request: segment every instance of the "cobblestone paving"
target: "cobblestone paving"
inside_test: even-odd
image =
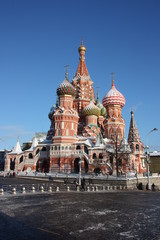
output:
[[[94,192],[63,192],[41,193],[35,193],[11,195],[11,194],[0,196],[0,239],[9,240],[24,240],[59,239],[87,239],[97,240],[101,239],[118,240],[123,240],[127,239],[136,240],[160,240],[160,225],[159,221],[160,217],[160,192],[130,191]]]

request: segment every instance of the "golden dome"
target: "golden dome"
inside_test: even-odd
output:
[[[83,46],[83,41],[81,41],[81,45],[78,49],[79,53],[82,51],[85,51],[86,53],[86,49],[84,45]]]

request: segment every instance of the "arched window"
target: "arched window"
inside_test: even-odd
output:
[[[30,159],[34,158],[33,157],[32,153],[29,153],[28,158]]]
[[[66,145],[65,150],[68,150],[68,147]]]
[[[62,146],[62,150],[64,150],[64,146]]]
[[[140,145],[136,144],[136,151],[139,151],[139,146]]]
[[[69,150],[71,150],[71,146],[70,145]]]
[[[81,148],[81,146],[79,144],[76,148],[76,150],[80,150]]]
[[[19,163],[23,162],[23,156],[21,156],[20,160],[19,158]]]
[[[57,146],[53,147],[56,149],[54,150],[57,150]]]
[[[103,156],[101,152],[99,155],[99,159],[103,159]]]
[[[58,136],[62,135],[61,134],[61,129],[58,129]]]
[[[93,159],[96,159],[97,158],[96,153],[93,153]]]

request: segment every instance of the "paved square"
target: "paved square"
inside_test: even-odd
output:
[[[101,239],[120,240],[129,239],[142,240],[147,239],[151,240],[155,239],[156,240],[160,239],[160,226],[159,222],[160,216],[160,192],[126,191],[121,192],[68,192],[36,193],[0,196],[0,239],[10,240],[37,239],[37,240],[46,239],[90,239],[94,240]]]

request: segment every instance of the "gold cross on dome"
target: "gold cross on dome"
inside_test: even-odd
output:
[[[99,98],[99,89],[100,87],[99,86],[95,88],[97,88],[97,98]]]
[[[83,36],[81,36],[81,46],[83,46]]]
[[[65,76],[67,80],[68,76],[67,68],[70,66],[68,65],[63,66],[66,68],[66,71]]]
[[[114,84],[114,72],[110,73],[112,74],[112,84]]]
[[[112,80],[114,80],[114,72],[110,73],[112,74]]]

